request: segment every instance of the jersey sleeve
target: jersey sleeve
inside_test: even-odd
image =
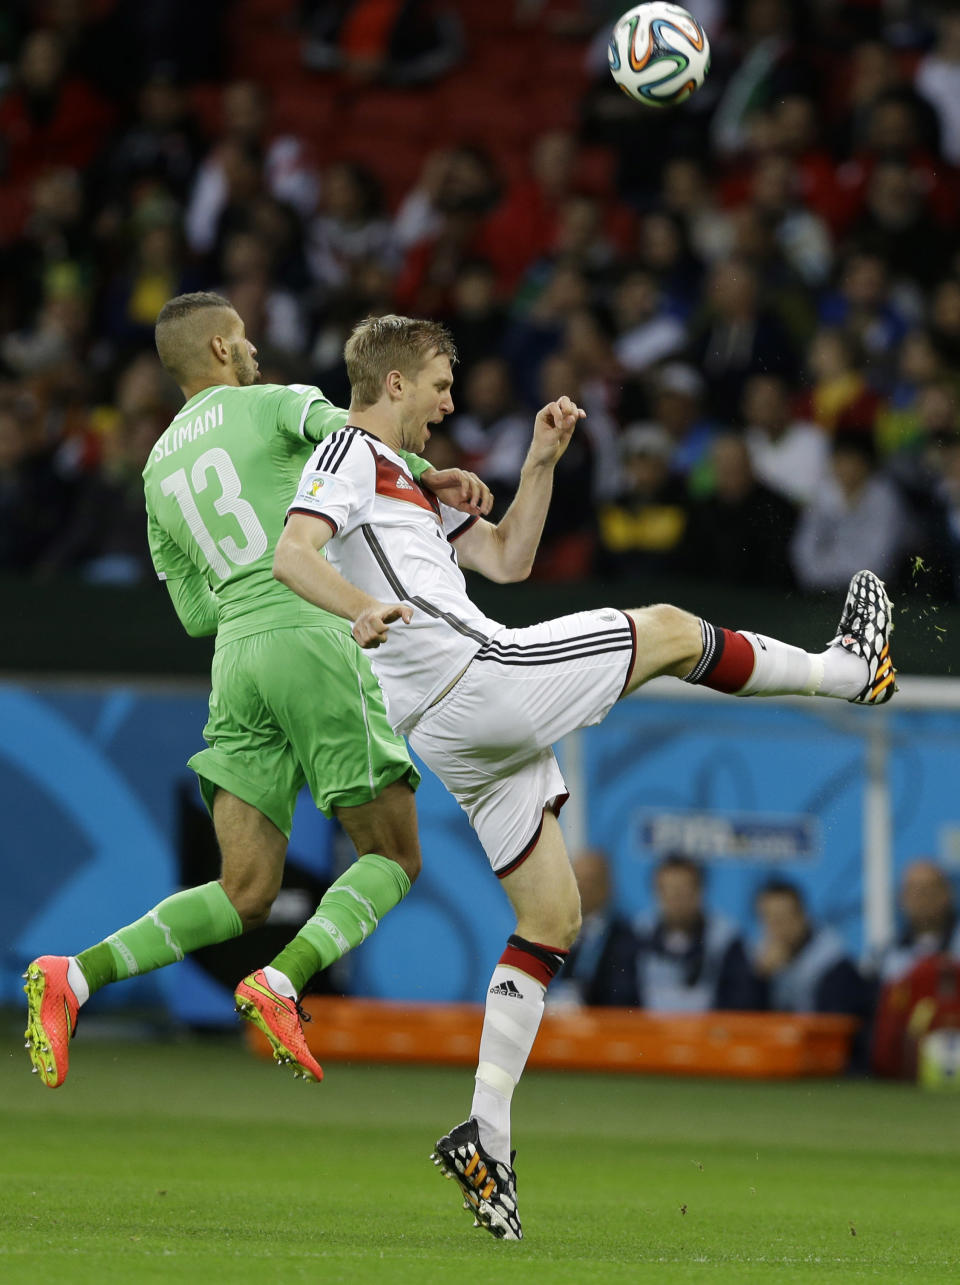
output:
[[[404,451],[397,452],[403,459],[415,480],[419,481],[424,473],[435,467],[428,461],[417,455]]]
[[[477,515],[468,514],[441,503],[440,511],[444,534],[449,542],[453,542],[472,527],[479,520]]]
[[[194,571],[193,575],[166,581],[168,592],[180,622],[191,637],[209,636],[218,632],[219,612],[217,599],[205,578],[199,571]]]
[[[286,386],[278,386],[278,425],[283,432],[316,443],[343,427],[347,418],[346,410],[334,406],[317,387],[294,384]]]
[[[293,513],[306,513],[325,520],[335,533],[347,533],[368,519],[375,493],[376,481],[376,465],[373,453],[363,440],[355,437],[340,450],[334,443],[325,444],[313,454],[305,467],[295,496],[287,511],[288,516]]]
[[[173,581],[197,574],[198,568],[163,527],[150,509],[148,503],[147,518],[148,543],[153,564],[158,577],[162,581]]]

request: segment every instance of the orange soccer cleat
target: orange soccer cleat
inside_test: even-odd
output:
[[[25,1038],[34,1073],[39,1074],[44,1084],[51,1088],[59,1087],[66,1077],[69,1063],[69,1042],[76,1030],[79,1002],[67,979],[69,958],[60,956],[43,956],[34,960],[23,975],[26,980],[24,990],[28,998],[28,1021]]]
[[[319,1081],[323,1080],[323,1069],[310,1053],[303,1031],[301,1022],[310,1018],[296,1001],[272,990],[262,969],[247,976],[238,986],[235,993],[236,1011],[263,1032],[272,1046],[274,1059],[280,1066],[291,1065],[296,1078]]]

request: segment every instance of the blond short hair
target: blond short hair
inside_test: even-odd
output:
[[[345,346],[344,355],[351,388],[352,403],[360,410],[375,404],[383,394],[385,379],[392,369],[409,378],[414,378],[433,356],[446,355],[453,366],[457,360],[456,347],[449,331],[438,322],[389,314],[384,316],[366,318],[355,326]]]

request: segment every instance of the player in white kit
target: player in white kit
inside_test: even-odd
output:
[[[389,720],[462,804],[516,913],[517,923],[488,988],[471,1117],[437,1142],[434,1161],[458,1182],[478,1222],[498,1237],[521,1238],[510,1138],[510,1101],[539,1027],[546,989],[580,930],[579,896],[556,819],[567,792],[551,745],[571,730],[601,721],[617,700],[656,675],[666,674],[737,695],[806,694],[882,704],[896,690],[889,650],[890,606],[881,582],[870,572],[859,572],[851,582],[836,638],[823,652],[813,654],[764,636],[720,628],[672,605],[580,612],[524,629],[510,629],[482,614],[468,598],[461,564],[499,582],[522,580],[531,570],[550,500],[553,472],[583,412],[564,396],[539,411],[515,500],[497,525],[447,508],[417,486],[398,450],[421,451],[434,424],[452,411],[453,341],[437,323],[387,316],[358,324],[344,350],[353,394],[346,426],[321,444],[307,463],[276,551],[273,574],[308,600],[352,621],[356,642],[374,650],[370,660],[384,692]]]

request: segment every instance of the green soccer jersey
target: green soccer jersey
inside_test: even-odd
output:
[[[266,630],[318,623],[349,629],[350,624],[307,603],[272,576],[273,553],[304,465],[316,443],[344,425],[347,411],[334,407],[316,388],[300,385],[255,385],[246,387],[218,386],[204,389],[187,402],[155,444],[143,472],[150,549],[156,571],[162,580],[181,581],[203,578],[216,605],[217,645]],[[416,457],[409,458],[417,477],[430,465]]]

